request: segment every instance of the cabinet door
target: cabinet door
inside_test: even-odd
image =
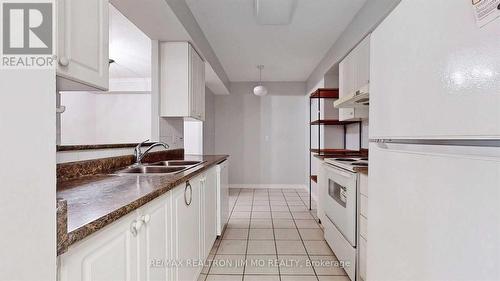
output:
[[[174,260],[183,264],[174,267],[174,280],[183,281],[192,281],[196,280],[202,268],[199,264],[193,264],[199,262],[200,254],[201,229],[200,226],[200,181],[201,177],[197,177],[176,188],[173,197],[172,206],[173,210],[172,215],[172,226],[174,233],[174,239],[173,244],[175,248],[174,255]]]
[[[138,259],[137,244],[137,240],[130,230],[130,226],[134,221],[136,217],[135,213],[132,213],[86,239],[70,247],[68,251],[61,256],[60,273],[60,281],[90,281],[113,280],[124,280],[129,281],[138,280],[137,269]]]
[[[139,210],[139,219],[143,221],[143,226],[140,231],[139,252],[139,272],[140,280],[146,280],[150,281],[155,280],[171,280],[168,269],[163,263],[169,259],[170,255],[167,251],[170,249],[169,240],[170,242],[170,236],[167,230],[170,230],[169,223],[169,218],[166,214],[170,214],[170,201],[171,199],[170,192],[160,197],[149,203]]]
[[[58,62],[57,75],[64,78],[104,90],[108,90],[109,78],[109,65],[108,61],[109,37],[109,21],[108,6],[109,4],[107,0],[57,0],[58,34]]]
[[[217,212],[216,216],[217,222],[217,235],[222,235],[222,232],[229,218],[230,210],[229,193],[228,178],[229,160],[225,160],[225,161],[217,165],[216,169],[217,183],[216,189],[217,191],[216,197],[217,203]]]
[[[190,107],[190,116],[201,121],[204,121],[205,91],[204,62],[197,52],[190,46]]]
[[[217,176],[215,168],[211,168],[206,174],[202,181],[203,199],[203,210],[202,215],[204,227],[204,247],[203,258],[207,257],[212,247],[217,235],[217,202],[216,198],[217,194]]]
[[[196,51],[189,45],[189,90],[188,92],[190,105],[190,109],[189,111],[190,117],[197,118],[198,112],[198,97],[197,97],[198,77]]]
[[[199,94],[200,106],[199,110],[200,120],[203,121],[205,120],[205,63],[200,56],[199,61],[199,69],[198,67],[199,75]]]
[[[355,52],[353,51],[340,63],[339,70],[339,96],[343,97],[353,93],[355,86],[355,65],[353,57]],[[339,120],[348,120],[354,117],[354,109],[348,108],[340,108],[339,111]]]
[[[340,72],[339,78],[340,80],[340,97],[352,94],[359,90],[364,86],[368,84],[370,80],[370,37],[368,36],[354,48],[345,59],[341,63],[339,68]],[[339,120],[343,121],[348,120],[357,120],[368,117],[368,113],[367,109],[361,108],[341,108],[339,111]]]
[[[202,78],[199,70],[200,68],[200,63],[201,59],[195,50],[190,46],[190,88],[189,94],[191,103],[190,104],[191,108],[190,109],[190,117],[197,119],[201,119],[201,114],[200,109],[201,105],[200,86],[200,82]]]
[[[362,40],[356,48],[356,72],[355,92],[361,88],[369,83],[370,79],[370,36],[368,36]]]

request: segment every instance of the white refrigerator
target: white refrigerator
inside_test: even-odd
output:
[[[500,280],[500,18],[481,27],[476,23],[471,0],[403,0],[371,35],[369,189],[367,265],[367,280]]]

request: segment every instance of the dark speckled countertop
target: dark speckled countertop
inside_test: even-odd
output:
[[[57,195],[58,199],[67,201],[67,235],[64,239],[66,243],[66,247],[84,238],[133,211],[179,185],[226,159],[228,155],[213,155],[207,156],[185,155],[184,160],[196,160],[205,162],[185,171],[171,175],[115,175],[111,174],[86,176],[75,179],[59,182]],[[58,241],[64,238],[58,237]]]

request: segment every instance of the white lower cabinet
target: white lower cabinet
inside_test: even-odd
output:
[[[71,246],[66,253],[62,254],[59,258],[58,281],[156,281],[162,280],[195,281],[203,267],[203,262],[208,256],[211,248],[216,238],[216,212],[217,208],[216,175],[216,170],[215,166],[207,171],[178,186],[156,199],[83,240]]]
[[[202,201],[203,205],[201,217],[202,219],[204,231],[203,232],[203,239],[204,243],[203,248],[203,258],[208,256],[217,236],[217,174],[216,169],[210,169],[205,176],[202,181],[202,192],[204,200]]]
[[[144,224],[139,232],[139,280],[148,280],[152,281],[171,280],[171,271],[169,267],[165,266],[165,261],[171,256],[169,243],[171,234],[170,231],[170,215],[171,197],[168,193],[167,196],[163,196],[147,204],[138,211],[139,218]]]
[[[193,281],[197,279],[199,273],[201,272],[202,266],[198,264],[201,258],[201,247],[202,243],[201,239],[200,212],[201,201],[200,194],[201,176],[198,176],[185,183],[185,186],[180,188],[178,187],[174,190],[172,206],[172,227],[174,230],[173,245],[174,249],[173,260],[182,264],[173,268],[174,270],[174,276],[173,280],[184,281]]]
[[[129,281],[138,280],[138,242],[131,231],[131,226],[134,222],[136,218],[135,213],[132,213],[93,235],[73,246],[65,253],[60,258],[60,263],[59,280],[65,281],[116,280],[124,280]]]

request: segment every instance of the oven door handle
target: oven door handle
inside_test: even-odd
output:
[[[351,178],[357,174],[346,172],[345,171],[332,167],[331,165],[325,164],[325,168],[326,168],[328,172],[333,173],[337,174],[335,175],[340,175],[346,178]]]

